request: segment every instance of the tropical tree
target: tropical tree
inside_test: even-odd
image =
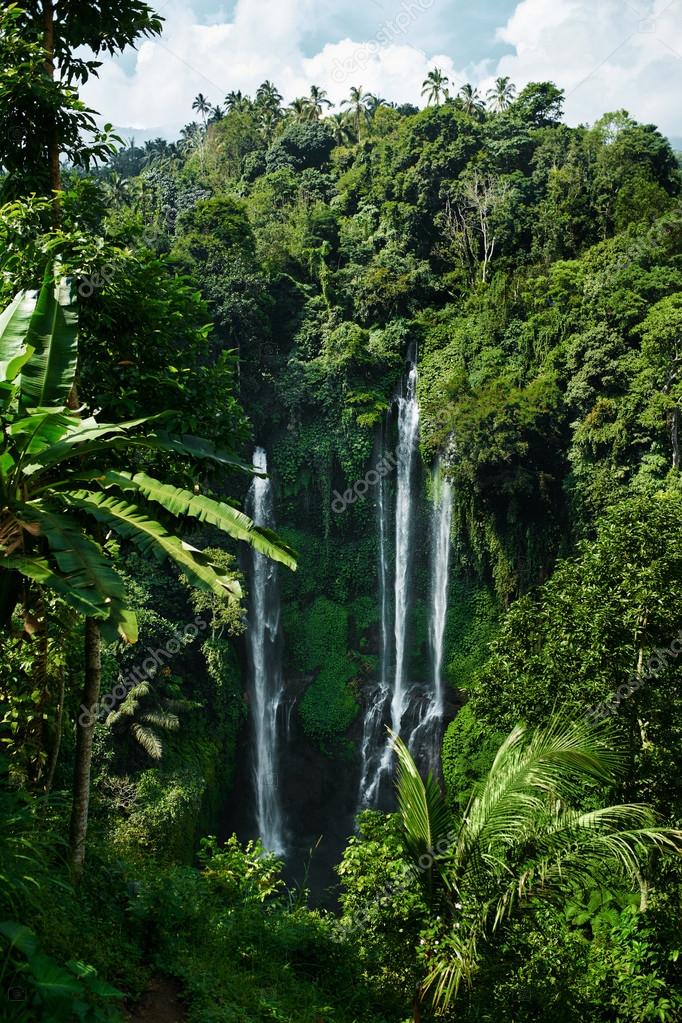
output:
[[[213,106],[207,123],[216,123],[220,121],[224,118],[225,114],[225,109],[218,104]]]
[[[427,104],[439,106],[443,99],[447,99],[449,94],[448,89],[449,79],[439,68],[435,68],[428,73],[427,77],[422,84],[422,90],[421,95],[427,97]]]
[[[389,105],[388,102],[382,97],[372,94],[368,94],[368,107],[370,115],[373,117],[376,112],[380,107]]]
[[[682,831],[658,828],[654,812],[646,805],[622,804],[587,810],[577,809],[589,785],[612,785],[624,769],[626,757],[611,749],[605,733],[586,723],[555,720],[546,728],[532,732],[518,725],[502,743],[487,776],[475,788],[461,817],[453,817],[432,774],[423,781],[407,748],[397,736],[393,739],[398,761],[397,790],[404,842],[434,913],[433,926],[423,948],[427,969],[421,994],[430,993],[436,1009],[446,1011],[463,984],[470,982],[480,961],[482,941],[511,917],[538,899],[564,902],[569,889],[608,888],[618,874],[633,885],[642,885],[643,862],[652,850],[682,854]]]
[[[138,638],[135,617],[126,606],[123,582],[111,566],[102,547],[102,536],[110,531],[159,562],[170,558],[196,587],[229,599],[240,588],[233,575],[181,538],[174,527],[180,517],[204,522],[293,568],[293,552],[232,505],[201,494],[198,484],[193,492],[163,483],[149,474],[119,467],[123,453],[168,452],[190,459],[205,459],[230,469],[251,474],[251,469],[202,438],[169,434],[158,428],[163,417],[149,417],[123,423],[98,423],[94,417],[83,418],[66,407],[74,385],[78,355],[78,325],[74,282],[58,278],[49,267],[40,292],[21,292],[0,316],[0,621],[7,627],[15,608],[31,586],[53,591],[85,618],[85,653],[84,714],[79,717],[76,738],[74,797],[71,824],[71,861],[76,877],[83,871],[88,816],[91,752],[101,681],[100,633],[132,643]]]
[[[334,141],[337,146],[343,146],[353,141],[353,128],[348,113],[338,113],[330,116],[327,120],[331,127],[334,134]]]
[[[312,120],[319,120],[325,112],[325,107],[330,108],[334,105],[328,98],[327,92],[315,85],[312,85],[308,99],[309,106]]]
[[[212,107],[211,103],[203,93],[199,93],[192,104],[192,110],[196,111],[202,118],[205,126],[209,114],[211,113]]]
[[[307,122],[311,120],[311,109],[308,97],[296,97],[289,105],[288,110],[295,120],[301,122]]]
[[[148,167],[166,161],[174,155],[174,146],[164,139],[160,137],[153,140],[147,140],[144,145],[144,149],[143,166]]]
[[[180,712],[192,710],[200,705],[188,701],[165,695],[148,679],[132,687],[124,699],[116,709],[109,712],[105,721],[106,725],[116,731],[128,731],[139,746],[154,760],[160,760],[163,755],[162,732],[176,732],[180,726]]]
[[[459,91],[458,96],[461,105],[461,109],[466,113],[471,116],[478,114],[484,110],[484,103],[478,89],[467,82]]]
[[[53,198],[55,223],[59,218],[59,193],[61,189],[61,156],[66,155],[71,163],[85,168],[115,152],[117,139],[108,128],[99,131],[92,112],[78,98],[73,83],[85,84],[91,76],[97,77],[101,61],[96,59],[101,53],[118,54],[140,37],[160,34],[162,21],[149,5],[138,0],[113,0],[107,4],[87,5],[78,0],[27,0],[19,5],[3,3],[0,15],[0,164],[9,172],[2,188],[14,196],[33,192]]]
[[[229,113],[234,112],[244,112],[250,110],[252,105],[251,99],[239,90],[237,91],[232,91],[225,96],[225,105],[226,109]]]
[[[271,82],[267,80],[259,86],[256,95],[256,105],[275,114],[281,114],[282,96],[275,85]]]
[[[358,87],[351,87],[350,95],[349,99],[343,100],[341,106],[348,108],[348,112],[354,127],[356,135],[359,139],[361,132],[361,126],[369,124],[370,116],[370,112],[371,94],[363,92],[362,86]]]
[[[204,139],[204,130],[198,122],[193,122],[183,127],[180,132],[181,139],[179,143],[179,149],[184,154],[190,154],[194,151],[202,146]]]
[[[507,75],[496,79],[493,87],[487,91],[486,98],[491,109],[497,112],[501,112],[509,108],[516,94],[516,88]]]
[[[131,196],[130,183],[129,179],[122,177],[118,172],[113,172],[109,177],[105,185],[107,196],[113,206],[117,206],[129,202]]]

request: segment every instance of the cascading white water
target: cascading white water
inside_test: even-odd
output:
[[[253,549],[251,555],[250,590],[247,637],[250,665],[251,703],[254,737],[254,775],[257,828],[264,845],[270,851],[282,855],[285,851],[284,828],[278,788],[278,765],[279,739],[278,718],[284,690],[281,666],[280,643],[280,604],[276,564]],[[273,526],[273,505],[272,484],[269,478],[255,477],[247,498],[247,508],[256,525]],[[253,467],[261,472],[267,471],[267,456],[263,448],[257,448],[253,457]]]
[[[412,561],[412,541],[415,495],[413,489],[414,464],[417,456],[419,432],[419,407],[417,399],[418,374],[416,365],[412,365],[408,375],[405,395],[398,400],[398,434],[395,533],[394,639],[395,643],[394,677],[391,705],[391,728],[396,735],[400,734],[401,726],[406,704],[406,645],[408,618],[410,570]]]
[[[418,369],[413,363],[408,374],[404,395],[398,399],[398,431],[395,521],[395,556],[393,650],[394,655],[392,684],[390,688],[390,725],[396,735],[400,734],[405,711],[411,700],[412,689],[406,685],[407,652],[406,648],[409,610],[409,590],[413,550],[412,545],[416,495],[413,485],[416,460],[418,455],[419,423],[419,408],[417,398]],[[376,800],[383,778],[390,774],[392,759],[392,748],[390,742],[382,741],[383,749],[379,764],[368,794]]]
[[[439,462],[435,469],[433,480],[433,502],[431,518],[431,543],[429,613],[428,631],[431,660],[431,687],[428,699],[414,727],[408,743],[410,750],[414,753],[420,752],[432,770],[436,768],[442,721],[444,714],[444,695],[443,674],[444,644],[448,597],[453,497],[451,483],[442,475],[442,468]]]
[[[378,486],[377,506],[379,595],[380,599],[380,641],[379,678],[377,686],[369,695],[364,718],[361,748],[361,762],[362,766],[359,801],[360,806],[372,805],[376,799],[381,778],[381,764],[385,734],[384,721],[391,692],[389,680],[391,645],[390,590],[390,559],[388,539],[389,524],[385,474],[380,474]],[[382,444],[382,462],[384,453]]]
[[[432,555],[429,636],[432,661],[433,701],[437,709],[438,716],[442,717],[444,708],[444,692],[442,672],[447,609],[451,543],[450,538],[452,521],[453,496],[451,483],[444,477],[440,463],[436,467],[434,480],[436,501],[434,503],[432,517]]]

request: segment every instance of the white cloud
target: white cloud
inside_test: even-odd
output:
[[[679,134],[682,130],[678,99],[682,82],[682,24],[679,17],[679,0],[635,0],[626,3],[609,0],[522,0],[505,26],[498,31],[498,38],[515,49],[498,62],[495,74],[508,75],[520,86],[534,80],[553,80],[567,91],[566,113],[570,122],[593,121],[603,112],[626,107],[639,120],[653,121],[670,134]]]
[[[118,61],[106,61],[97,80],[90,81],[83,95],[88,103],[114,124],[144,129],[167,127],[173,131],[192,117],[191,102],[200,90],[214,103],[222,102],[226,93],[236,88],[252,95],[265,78],[275,82],[288,101],[307,92],[313,83],[327,89],[334,102],[341,102],[353,84],[397,102],[419,102],[422,81],[430,69],[439,65],[454,83],[463,80],[446,55],[428,54],[409,44],[410,30],[421,12],[432,7],[434,0],[404,0],[370,40],[348,40],[327,44],[313,57],[306,57],[301,43],[314,12],[313,0],[282,0],[266,6],[259,0],[239,0],[232,21],[200,26],[192,9],[172,1],[163,12],[167,20],[163,37],[141,43],[132,72],[127,75]]]
[[[454,0],[398,0],[372,38],[329,42],[311,57],[304,52],[305,35],[320,16],[314,0],[282,0],[266,4],[259,0],[238,0],[232,18],[203,25],[194,10],[177,0],[170,0],[162,11],[167,20],[163,38],[142,42],[133,65],[107,60],[97,79],[87,85],[84,98],[109,121],[140,129],[163,129],[172,134],[191,117],[191,101],[200,90],[216,104],[233,88],[252,94],[265,78],[275,82],[287,101],[307,92],[312,83],[327,89],[334,102],[340,102],[353,84],[397,102],[420,102],[421,83],[432,66],[440,66],[456,86],[467,80],[479,83],[484,92],[496,75],[509,74],[519,87],[532,80],[553,80],[567,91],[566,113],[570,122],[592,121],[605,111],[625,107],[638,119],[654,121],[670,134],[682,134],[678,99],[682,82],[682,27],[677,10],[680,0],[521,0],[506,24],[498,28],[497,39],[512,51],[500,59],[457,70],[447,55],[424,51],[412,45],[424,15],[439,3],[439,17],[454,11]]]

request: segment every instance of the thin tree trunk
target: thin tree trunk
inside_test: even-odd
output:
[[[65,698],[65,685],[64,668],[62,664],[60,671],[60,685],[54,742],[51,751],[45,787],[45,795],[49,798],[53,783],[59,756],[63,731],[64,702]]]
[[[90,781],[93,739],[100,693],[101,675],[101,651],[99,622],[89,617],[85,623],[85,677],[82,704],[84,708],[77,719],[73,800],[70,831],[70,861],[75,881],[80,880],[84,868],[86,839],[90,798]]]
[[[671,417],[671,432],[672,454],[672,468],[679,470],[681,465],[681,457],[679,435],[679,424],[680,410],[676,405],[672,410]]]
[[[59,227],[61,216],[59,196],[61,189],[60,145],[58,128],[54,116],[47,132],[49,183],[53,204],[52,208],[53,226]],[[46,73],[50,80],[54,80],[55,72],[54,52],[55,44],[55,32],[53,0],[43,0],[43,47],[48,55],[44,65]]]

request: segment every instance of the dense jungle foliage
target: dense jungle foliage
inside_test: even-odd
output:
[[[117,53],[162,26],[145,3],[58,3],[0,4],[0,718],[0,932],[3,1021],[146,1020],[144,995],[170,983],[173,1019],[197,1023],[398,1023],[410,1019],[641,1023],[682,1020],[682,673],[682,454],[682,175],[679,158],[656,128],[615,110],[588,127],[562,123],[563,93],[549,81],[516,88],[502,78],[484,100],[472,85],[451,96],[438,68],[424,82],[424,108],[394,105],[355,86],[337,113],[321,88],[288,105],[270,81],[253,96],[199,97],[178,142],[117,140],[77,96],[98,65],[81,54]],[[410,647],[411,674],[419,678],[427,658],[426,557],[431,466],[439,459],[453,487],[452,575],[445,641],[449,707],[440,780],[423,781],[398,741],[398,809],[346,818],[355,791],[361,709],[378,667],[376,494],[335,510],[334,500],[370,469],[390,439],[390,410],[410,356],[418,360],[423,472]],[[335,819],[346,840],[331,893],[313,892],[258,843],[231,834],[249,801],[244,550],[249,544],[280,563],[284,664],[292,740],[304,764],[290,797],[322,832]],[[254,442],[267,447],[276,491],[277,534],[256,528],[243,510]]]

